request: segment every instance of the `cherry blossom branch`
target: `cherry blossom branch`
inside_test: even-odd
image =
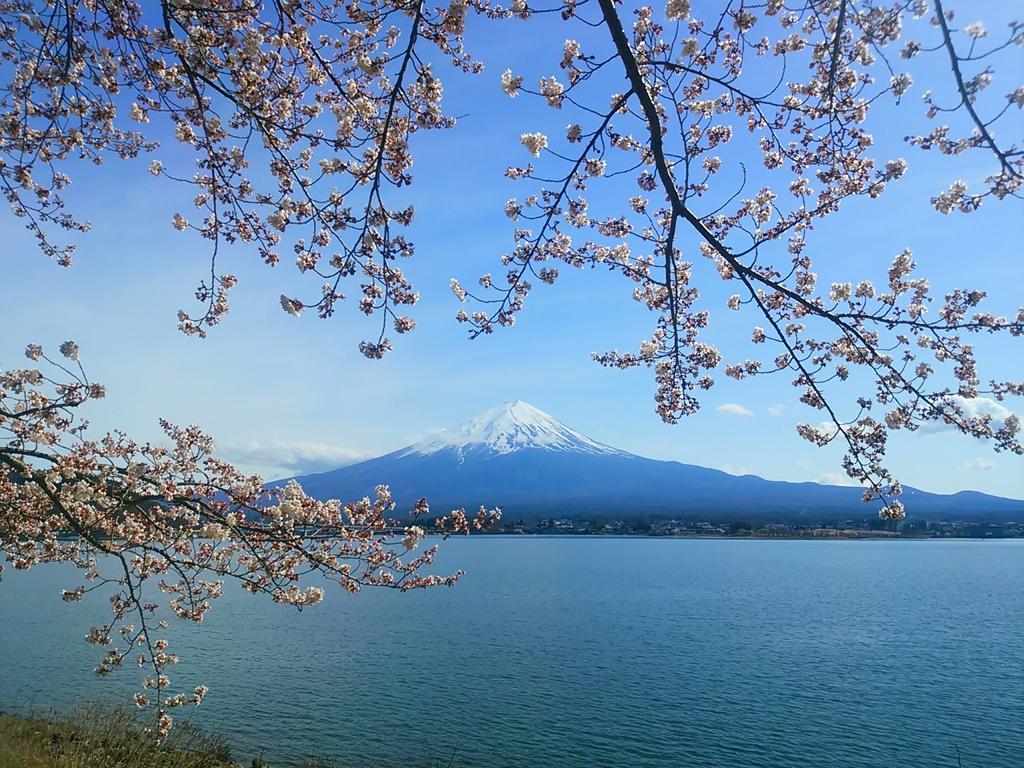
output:
[[[937,21],[942,33],[944,46],[949,56],[951,70],[960,96],[960,103],[967,111],[985,143],[997,158],[1004,172],[1015,178],[1024,180],[1024,175],[1011,164],[1007,156],[994,139],[988,129],[987,125],[979,116],[974,106],[974,100],[965,83],[960,67],[960,61],[949,28],[945,11],[942,4],[942,0],[934,0]]]
[[[85,571],[84,583],[63,591],[63,600],[78,602],[101,586],[113,587],[110,620],[90,630],[88,641],[107,648],[96,672],[107,676],[140,648],[139,665],[149,670],[135,699],[137,705],[155,709],[154,735],[163,739],[172,723],[170,709],[201,701],[207,690],[201,684],[188,693],[170,693],[169,666],[178,662],[161,633],[168,627],[163,615],[200,623],[222,590],[225,579],[237,580],[245,590],[300,609],[321,602],[325,590],[306,581],[313,575],[332,580],[351,593],[371,586],[404,591],[457,583],[462,572],[440,575],[423,573],[435,561],[436,544],[415,552],[429,531],[415,521],[430,512],[424,499],[416,504],[407,523],[392,518],[395,505],[386,486],[378,486],[375,497],[349,503],[313,500],[295,483],[268,490],[259,476],[247,476],[212,454],[213,441],[195,427],[179,428],[162,421],[169,446],[140,445],[117,433],[90,440],[74,413],[90,400],[104,397],[104,389],[66,367],[48,360],[39,346],[29,345],[26,355],[69,374],[67,381],[51,379],[35,368],[0,371],[0,549],[17,570],[49,562],[65,562]],[[472,521],[459,509],[435,522],[430,532],[445,537],[484,527],[498,517],[498,510],[481,510]],[[66,341],[61,353],[77,363],[78,347]],[[145,585],[154,583],[162,598],[150,597]],[[116,635],[127,645],[115,645]]]
[[[536,261],[554,257],[576,267],[609,263],[636,284],[633,297],[658,314],[654,334],[634,353],[609,352],[593,356],[601,364],[622,368],[644,365],[655,369],[657,411],[670,424],[700,408],[693,391],[709,389],[723,354],[700,338],[711,314],[696,305],[702,294],[677,247],[679,219],[700,236],[700,252],[713,262],[722,280],[738,280],[744,288],[726,303],[734,311],[751,304],[771,330],[753,328],[752,343],[774,342],[784,349],[770,367],[755,359],[725,365],[725,375],[739,379],[792,369],[802,402],[828,415],[830,430],[799,423],[797,433],[820,446],[842,437],[848,448],[843,463],[850,477],[866,486],[865,499],[882,499],[884,517],[901,517],[900,486],[883,464],[888,433],[938,421],[994,443],[995,450],[1022,451],[1015,417],[1002,423],[968,412],[969,401],[983,393],[1003,397],[1024,393],[1022,382],[994,380],[982,391],[973,349],[957,333],[1024,332],[1024,309],[1011,319],[975,311],[985,292],[960,289],[947,293],[936,318],[924,316],[934,300],[908,249],[893,259],[885,288],[878,292],[870,281],[834,284],[819,296],[806,236],[816,220],[836,213],[845,199],[858,196],[878,197],[908,169],[902,158],[877,167],[866,151],[874,141],[861,126],[872,104],[887,92],[899,99],[910,85],[909,76],[896,73],[881,51],[898,39],[908,6],[856,8],[853,3],[807,4],[796,10],[773,4],[756,8],[728,3],[713,29],[691,15],[687,0],[668,0],[664,15],[676,31],[668,37],[651,7],[636,8],[630,37],[612,0],[600,0],[601,23],[608,32],[614,55],[582,53],[577,41],[566,40],[561,66],[570,75],[568,90],[554,77],[542,77],[538,90],[524,88],[520,77],[506,71],[501,84],[507,95],[534,94],[558,110],[565,104],[593,113],[576,90],[590,62],[621,62],[637,108],[624,103],[618,113],[643,125],[642,140],[627,135],[619,122],[587,137],[608,134],[610,143],[639,157],[623,169],[608,169],[604,149],[592,143],[574,157],[552,147],[544,133],[523,134],[522,143],[535,156],[569,164],[566,175],[512,167],[507,176],[556,186],[541,189],[541,215],[526,213],[539,196],[510,201],[505,210],[512,220],[542,218],[546,226],[590,227],[606,238],[633,240],[653,249],[653,256],[631,256],[628,244],[575,243],[563,230],[540,250],[541,239],[503,259],[517,267],[507,275],[511,289],[494,288],[489,274],[480,279],[484,289],[498,291],[499,314],[459,312],[459,320],[472,323],[471,337],[490,332],[493,324],[511,325],[531,287],[521,279]],[[733,139],[732,125],[719,114],[743,118],[768,172],[790,165],[789,191],[798,204],[789,209],[770,185],[738,202],[748,171],[740,159],[743,185],[709,215],[698,214],[692,202],[702,198],[724,162],[711,151]],[[567,179],[582,193],[592,184],[637,172],[636,183],[645,193],[661,188],[667,201],[655,210],[642,196],[629,197],[630,214],[592,215],[582,194],[561,207]],[[785,62],[806,48],[812,73],[808,81],[780,81],[763,96],[754,95],[739,81],[745,55],[761,57],[770,51]],[[875,382],[873,397],[857,397],[855,418],[841,417],[832,388],[851,379],[851,366],[858,366]],[[873,54],[877,51],[890,78],[889,86],[871,94],[872,77],[854,68],[871,65]],[[917,334],[916,346],[947,366],[952,384],[933,383],[934,366],[919,359],[907,333]],[[775,16],[783,29],[801,29],[775,42],[750,30]],[[769,250],[788,237],[791,265],[776,266]],[[456,296],[490,303],[452,281]],[[582,136],[579,126],[570,125],[566,138],[572,144]],[[873,404],[888,409],[880,419],[871,417]],[[749,237],[749,246],[729,247],[739,237]],[[678,136],[668,132],[671,121],[678,121]],[[824,186],[819,192],[810,187],[814,178]],[[518,228],[516,242],[531,233]]]

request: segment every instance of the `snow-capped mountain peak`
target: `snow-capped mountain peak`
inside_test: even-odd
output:
[[[505,454],[528,448],[538,448],[552,451],[613,454],[622,456],[622,452],[593,440],[563,424],[550,415],[524,401],[519,400],[494,407],[471,419],[456,429],[445,431],[409,447],[404,453],[426,455],[447,449],[468,450],[485,450],[490,453]]]
[[[863,504],[861,488],[763,480],[751,475],[737,477],[715,469],[641,457],[594,441],[529,404],[519,401],[497,406],[454,429],[390,453],[339,469],[298,478],[306,492],[317,499],[356,499],[373,495],[378,484],[387,483],[400,509],[410,509],[417,499],[427,497],[434,509],[500,507],[514,515],[563,516],[606,514],[622,519],[629,514],[696,516],[705,521],[716,515],[748,519],[752,508],[760,515],[844,520],[873,513]],[[936,519],[964,519],[963,514],[999,515],[1002,520],[1021,520],[1024,513],[1024,501],[973,494],[943,496],[905,489],[913,497],[915,514],[937,515]]]

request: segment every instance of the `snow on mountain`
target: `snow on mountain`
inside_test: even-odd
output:
[[[373,495],[377,484],[387,484],[400,509],[407,509],[424,496],[436,510],[500,506],[508,515],[606,515],[610,516],[657,515],[742,516],[754,519],[806,517],[813,519],[864,517],[873,514],[874,508],[862,502],[860,488],[771,481],[750,475],[734,476],[715,469],[641,457],[594,441],[527,403],[518,401],[494,407],[460,426],[388,454],[334,470],[298,478],[305,490],[316,498],[351,500]],[[1004,519],[1022,519],[1024,502],[972,493],[951,495],[932,494],[906,487],[904,499],[913,514],[937,519],[984,513]]]
[[[461,452],[469,450],[484,450],[496,454],[506,454],[526,448],[538,448],[554,451],[617,455],[629,455],[594,440],[563,424],[550,415],[528,403],[518,400],[499,405],[484,412],[452,431],[446,431],[410,446],[402,451],[401,455],[428,455],[453,448]]]

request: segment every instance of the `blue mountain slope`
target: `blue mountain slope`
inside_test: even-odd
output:
[[[657,515],[668,514],[721,516],[862,517],[873,513],[873,507],[862,502],[860,488],[766,480],[752,475],[736,476],[717,470],[671,461],[655,460],[620,451],[587,438],[526,403],[518,402],[497,407],[453,431],[383,456],[331,471],[298,478],[308,493],[319,498],[351,499],[373,494],[376,484],[388,484],[401,509],[408,509],[417,498],[427,497],[436,511],[456,507],[500,506],[509,515]],[[1001,519],[1024,519],[1024,502],[971,492],[943,496],[907,488],[903,498],[913,516],[937,518],[983,517]]]

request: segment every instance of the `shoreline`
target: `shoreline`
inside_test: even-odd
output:
[[[611,533],[607,534],[587,533],[475,532],[469,538],[489,537],[506,538],[537,538],[558,539],[569,538],[592,539],[639,539],[662,540],[706,540],[807,541],[1006,541],[1023,540],[1022,536],[938,536],[864,535],[738,535],[671,534]]]

